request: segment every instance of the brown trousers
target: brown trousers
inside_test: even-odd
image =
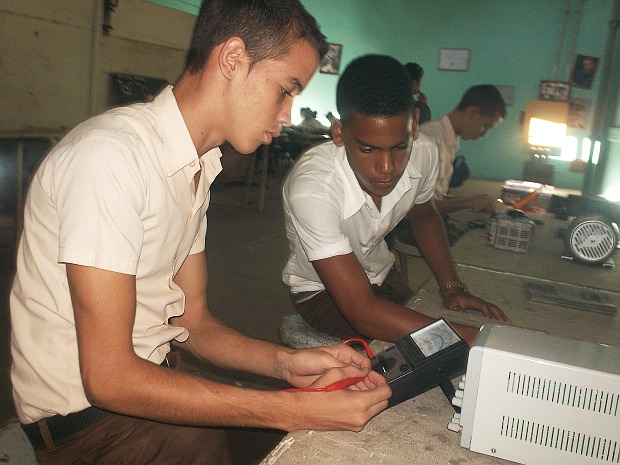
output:
[[[298,312],[307,323],[315,329],[322,332],[339,338],[345,340],[351,338],[360,338],[370,341],[370,338],[360,334],[351,326],[338,309],[330,294],[326,291],[323,291],[306,301],[301,303],[295,303]],[[373,293],[378,297],[404,305],[412,294],[412,291],[400,273],[396,270],[392,269],[381,286],[376,285],[372,285]]]
[[[99,422],[79,432],[57,442],[54,451],[48,453],[45,449],[35,450],[36,459],[40,465],[119,465],[123,464],[140,465],[230,465],[228,437],[225,431],[211,428],[178,426],[114,414],[111,414]]]
[[[226,431],[221,429],[175,425],[115,414],[111,413],[100,421],[65,438],[55,441],[48,439],[47,447],[35,448],[35,457],[40,465],[85,465],[89,464],[106,465],[147,465],[173,464],[178,465],[231,465],[229,441]],[[169,352],[163,365],[173,369],[180,369],[182,364],[181,355],[177,350]]]

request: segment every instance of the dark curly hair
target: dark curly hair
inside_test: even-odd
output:
[[[410,111],[413,107],[410,78],[408,72],[400,62],[389,56],[384,55],[369,54],[357,58],[350,62],[340,78],[337,86],[336,105],[342,122],[346,124],[354,112],[373,117],[388,117],[401,115]]]
[[[494,85],[486,84],[482,85],[476,85],[471,87],[466,91],[457,107],[460,110],[464,110],[469,107],[478,107],[482,115],[489,117],[497,117],[506,118],[507,110],[506,104],[499,90]]]
[[[185,64],[190,73],[194,74],[202,68],[213,49],[231,37],[240,37],[245,43],[251,61],[250,67],[262,60],[283,58],[297,40],[307,40],[317,51],[321,60],[327,51],[328,45],[325,37],[321,32],[317,22],[313,16],[308,13],[299,0],[204,0],[196,22]]]
[[[416,63],[409,62],[404,65],[408,72],[412,81],[414,80],[419,81],[421,80],[424,75],[424,71],[422,67],[417,63]]]

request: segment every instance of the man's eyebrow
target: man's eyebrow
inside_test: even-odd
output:
[[[293,77],[289,78],[289,79],[293,85],[297,88],[297,89],[300,94],[304,87],[303,86],[299,80],[298,78]]]
[[[376,149],[380,149],[382,148],[366,142],[361,139],[357,138],[356,137],[355,142],[359,145],[365,147]],[[408,137],[391,147],[389,148],[391,149],[395,148],[400,147],[409,143],[409,139]]]

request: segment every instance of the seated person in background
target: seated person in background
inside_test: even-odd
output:
[[[300,114],[302,118],[302,122],[297,125],[282,128],[282,136],[279,143],[290,155],[294,160],[309,147],[325,140],[331,135],[331,128],[323,126],[316,118],[317,112],[312,110],[308,107],[300,108]]]
[[[432,319],[404,306],[412,291],[394,267],[394,257],[383,238],[408,213],[419,246],[439,285],[445,307],[455,310],[474,309],[499,320],[508,319],[499,308],[468,293],[467,288],[459,279],[452,262],[442,220],[435,209],[432,200],[438,167],[436,146],[423,135],[418,139],[418,109],[414,110],[409,78],[403,66],[393,58],[381,55],[365,55],[348,64],[337,85],[337,108],[341,118],[333,127],[333,140],[314,147],[302,155],[286,179],[283,188],[286,231],[291,254],[283,271],[283,280],[289,287],[299,313],[315,329],[343,339],[355,337],[393,341],[432,321]],[[457,330],[471,345],[479,329],[456,325]]]
[[[391,391],[384,378],[371,370],[368,358],[345,345],[297,351],[243,335],[216,318],[208,307],[205,244],[210,185],[221,169],[219,146],[228,141],[238,152],[249,153],[278,134],[282,126],[289,123],[292,99],[307,85],[328,45],[315,20],[297,0],[204,0],[197,20],[185,69],[176,85],[166,87],[152,102],[113,109],[82,124],[68,134],[43,161],[31,183],[25,210],[24,228],[17,256],[17,270],[10,297],[11,320],[12,386],[18,416],[41,464],[94,463],[229,465],[228,437],[222,426],[273,428],[288,431],[300,429],[361,430],[367,421],[387,406]],[[251,389],[220,383],[165,366],[172,346],[189,352],[199,359],[229,370],[243,370],[280,379],[296,386],[324,386],[338,379],[361,376],[365,378],[349,389],[320,394]]]
[[[300,114],[302,118],[302,122],[298,125],[294,127],[307,133],[312,134],[317,134],[324,135],[329,132],[329,128],[325,126],[316,119],[317,112],[307,107],[305,107],[300,109]]]
[[[415,105],[420,111],[419,123],[421,124],[431,120],[432,119],[430,107],[428,105],[428,100],[426,95],[420,91],[422,79],[424,75],[424,69],[418,64],[409,62],[404,65],[409,74],[411,81],[411,87]]]
[[[468,89],[455,109],[438,120],[420,125],[420,132],[434,141],[437,146],[439,155],[439,174],[435,188],[435,204],[441,215],[465,209],[477,212],[493,213],[497,202],[494,197],[484,194],[467,197],[456,197],[448,194],[450,180],[454,170],[453,165],[456,153],[459,148],[459,137],[466,141],[475,140],[486,135],[488,131],[501,123],[506,115],[506,105],[502,96],[498,89],[492,85],[476,85]]]

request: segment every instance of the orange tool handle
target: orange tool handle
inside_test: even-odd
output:
[[[529,203],[535,200],[539,195],[540,191],[538,190],[534,190],[534,191],[530,193],[523,198],[515,202],[513,202],[511,206],[516,209],[521,209],[527,205]]]

